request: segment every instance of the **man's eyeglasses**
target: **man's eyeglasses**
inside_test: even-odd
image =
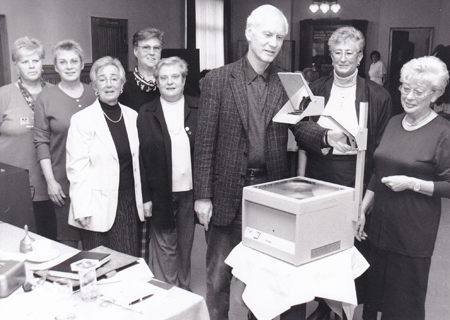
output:
[[[137,46],[139,47],[145,52],[149,52],[153,49],[154,52],[159,52],[163,49],[159,46]]]
[[[337,59],[339,59],[344,55],[346,59],[348,59],[352,58],[357,54],[361,52],[361,51],[356,52],[350,51],[344,51],[346,52],[338,51],[331,51],[332,56]]]
[[[413,89],[407,86],[405,86],[402,84],[398,88],[401,93],[407,96],[411,91],[412,91],[415,98],[420,99],[424,98],[434,93],[434,90],[427,94],[421,90]]]

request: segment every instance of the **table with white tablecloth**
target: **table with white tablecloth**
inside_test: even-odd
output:
[[[0,300],[0,319],[16,320],[54,320],[57,313],[61,312],[61,308],[66,305],[73,310],[76,319],[91,320],[105,319],[114,320],[139,320],[143,319],[162,320],[172,319],[189,320],[209,320],[209,314],[203,297],[174,286],[167,290],[167,294],[160,299],[152,298],[145,301],[150,306],[144,310],[138,312],[104,301],[99,297],[94,301],[86,302],[81,299],[79,292],[74,293],[71,297],[69,302],[61,302],[54,292],[54,287],[51,283],[47,282],[30,292],[24,292],[22,288],[18,289],[9,296]],[[139,281],[146,282],[152,279],[153,275],[143,259],[139,259],[138,263],[120,271],[111,278],[99,280],[98,285],[98,292],[105,292],[122,281]],[[25,255],[19,252],[20,241],[24,236],[24,230],[6,223],[0,222],[0,258],[26,259]],[[80,251],[56,242],[52,242],[53,247],[61,252],[61,256],[69,256],[75,254]],[[26,261],[25,265],[27,272],[27,280],[32,282],[32,270],[37,264]],[[44,239],[40,236],[30,233],[34,239]]]
[[[241,243],[233,249],[225,262],[233,268],[232,272],[235,277],[245,283],[246,287],[243,294],[243,300],[255,316],[261,320],[267,320],[272,319],[287,310],[292,306],[312,301],[316,297],[325,298],[327,302],[334,311],[339,314],[344,310],[348,319],[352,319],[354,310],[357,305],[357,300],[354,279],[360,276],[370,266],[355,247],[343,251],[303,265],[295,266],[245,246]]]

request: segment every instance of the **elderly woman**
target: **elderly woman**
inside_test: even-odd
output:
[[[368,134],[364,180],[367,184],[373,172],[373,153],[381,138],[384,130],[391,116],[392,110],[391,99],[389,93],[379,85],[358,76],[358,67],[363,57],[363,50],[365,42],[363,34],[353,27],[347,26],[335,30],[329,39],[328,44],[334,70],[333,75],[324,77],[315,81],[310,87],[314,95],[325,97],[325,109],[326,113],[344,114],[347,122],[342,125],[356,125],[358,121],[360,102],[368,102]],[[345,153],[333,149],[326,155],[308,152],[308,163],[306,169],[306,175],[312,178],[347,186],[354,186],[356,170],[356,150]],[[338,131],[342,131],[341,127],[327,117],[313,117],[313,120],[323,127]],[[310,316],[310,320],[322,319],[328,315],[330,310],[324,302],[320,301],[319,308]],[[364,275],[356,281],[359,303],[364,302]],[[363,255],[367,255],[368,247],[357,242],[357,247]]]
[[[139,222],[144,220],[139,161],[139,143],[136,125],[137,113],[133,110],[117,102],[125,81],[125,72],[119,60],[106,56],[95,61],[90,72],[90,77],[98,99],[91,105],[72,117],[67,140],[67,175],[70,181],[70,195],[72,202],[69,217],[69,224],[82,229],[83,248],[87,250],[103,245],[115,250],[135,256],[139,256],[138,230]]]
[[[141,153],[144,176],[143,181],[143,193],[144,201],[152,201],[152,215],[150,247],[151,268],[156,278],[189,290],[190,278],[190,258],[194,235],[194,219],[192,173],[192,163],[197,125],[198,99],[183,94],[184,87],[188,70],[186,62],[178,57],[171,57],[160,61],[156,66],[155,77],[162,97],[145,104],[140,110],[137,123],[141,147]]]
[[[138,111],[142,105],[158,97],[159,93],[155,80],[154,73],[156,65],[160,60],[164,42],[164,32],[156,28],[149,27],[136,32],[133,36],[133,51],[137,61],[137,65],[134,71],[126,74],[126,82],[119,100],[122,103],[137,111]]]
[[[57,240],[70,246],[77,247],[80,239],[79,230],[68,225],[68,214],[70,205],[69,190],[69,181],[66,175],[66,142],[68,129],[72,115],[93,103],[96,97],[91,86],[80,82],[81,72],[84,66],[82,49],[78,43],[72,40],[65,40],[58,43],[53,50],[55,69],[62,79],[57,85],[41,93],[36,101],[35,112],[35,124],[34,141],[37,153],[37,158],[42,168],[48,188],[48,194],[54,205],[57,223]]]
[[[119,98],[120,103],[124,104],[139,112],[140,107],[144,104],[158,98],[160,95],[154,74],[156,65],[160,61],[164,43],[164,32],[156,28],[148,27],[136,32],[133,36],[133,51],[137,61],[137,65],[134,71],[127,74],[123,92]],[[194,97],[198,97],[197,93],[187,85],[185,85],[185,93]]]
[[[361,207],[364,214],[373,204],[369,238],[372,247],[369,274],[370,302],[364,307],[364,319],[377,319],[377,311],[382,311],[382,319],[425,319],[425,302],[430,265],[438,230],[441,212],[441,197],[450,197],[450,123],[435,113],[431,106],[445,90],[449,77],[445,64],[438,58],[431,56],[411,60],[402,67],[400,81],[401,102],[405,113],[395,116],[390,120],[379,145],[374,154],[375,170]],[[366,215],[362,214],[357,235],[364,238],[362,229]]]
[[[33,206],[36,223],[37,233],[56,241],[56,220],[53,206],[48,196],[46,183],[37,159],[36,152],[33,142],[35,100],[41,92],[53,86],[42,79],[42,67],[45,54],[44,48],[39,40],[27,37],[17,39],[14,43],[12,51],[12,59],[19,76],[18,81],[0,88],[0,162],[23,168],[28,170],[32,194]]]
[[[377,51],[372,51],[370,57],[372,61],[372,63],[370,66],[368,74],[369,74],[370,80],[371,80],[379,84],[379,85],[383,85],[386,81],[386,69],[383,63],[380,59],[381,59],[381,54]]]

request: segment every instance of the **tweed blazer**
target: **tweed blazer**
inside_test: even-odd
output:
[[[211,198],[213,205],[211,223],[218,225],[229,225],[234,218],[241,201],[247,167],[249,146],[248,131],[248,98],[245,77],[243,69],[243,59],[212,71],[207,74],[202,84],[200,101],[199,118],[196,140],[194,164],[194,199]],[[270,64],[271,71],[269,76],[268,93],[264,108],[265,116],[265,123],[260,124],[266,126],[265,145],[265,158],[269,182],[288,177],[287,142],[289,124],[275,123],[271,120],[288,99],[277,73],[282,70]],[[321,143],[325,130],[315,123],[306,121],[291,127],[297,141],[301,147],[317,153],[321,152]]]
[[[373,154],[380,141],[384,131],[392,115],[392,104],[390,94],[383,87],[372,81],[364,79],[358,76],[356,84],[356,92],[355,107],[358,118],[359,116],[360,102],[368,102],[368,134],[365,167],[365,183],[368,183],[372,174],[374,167],[373,158]],[[310,87],[314,95],[325,97],[325,105],[329,100],[334,78],[333,76],[328,76],[319,79],[310,85]],[[313,117],[313,120],[317,121],[319,117]],[[324,156],[320,153],[319,157]]]
[[[141,171],[144,203],[148,201],[152,201],[152,222],[155,228],[162,230],[175,227],[175,219],[172,207],[172,148],[170,135],[166,123],[159,97],[143,105],[140,110],[137,121],[137,125],[140,143]],[[197,128],[198,106],[198,98],[185,95],[184,118],[184,129],[189,139],[191,154],[191,164],[194,156],[195,139]]]

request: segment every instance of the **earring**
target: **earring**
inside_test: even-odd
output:
[[[98,96],[98,91],[95,91],[95,95]]]

